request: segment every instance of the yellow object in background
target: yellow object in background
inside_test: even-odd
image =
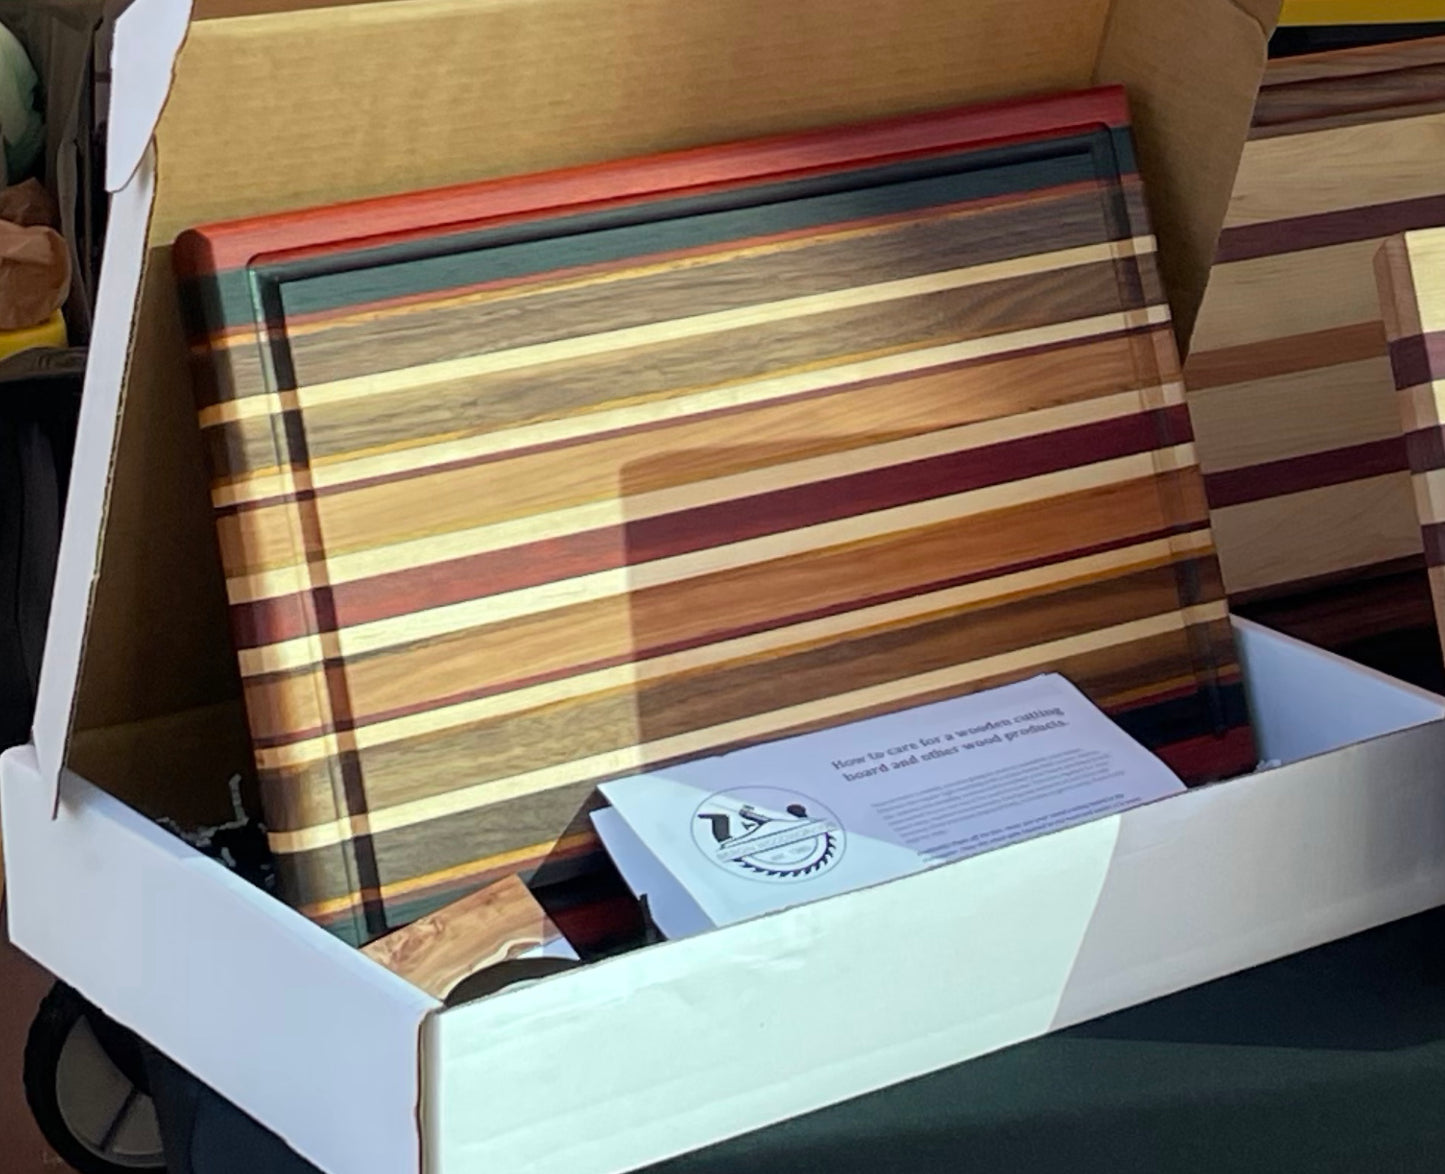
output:
[[[0,331],[0,361],[22,351],[38,347],[62,348],[68,345],[68,334],[62,312],[58,310],[45,322],[38,326],[20,330]]]
[[[1316,25],[1351,25],[1381,23],[1404,23],[1445,21],[1445,0],[1285,0],[1280,23],[1285,26]]]

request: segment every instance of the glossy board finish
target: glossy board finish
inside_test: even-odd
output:
[[[1268,68],[1185,375],[1225,581],[1234,605],[1267,609],[1269,622],[1328,644],[1430,622],[1424,567],[1372,269],[1373,257],[1385,236],[1445,221],[1445,38],[1274,61]],[[1353,621],[1344,625],[1315,615],[1327,594],[1334,614],[1347,600]]]
[[[200,419],[267,817],[290,901],[352,941],[366,941],[504,874],[561,875],[596,858],[586,815],[601,779],[921,703],[1053,669],[1064,673],[1193,783],[1248,770],[1254,757],[1171,330],[1119,89],[717,148],[199,230],[175,248],[201,373]]]

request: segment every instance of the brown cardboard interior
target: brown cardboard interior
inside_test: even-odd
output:
[[[1122,82],[1130,89],[1140,152],[1181,337],[1188,338],[1233,180],[1280,0],[1042,0],[1021,10],[1016,0],[791,0],[723,0],[679,7],[673,0],[405,0],[234,16],[256,5],[210,0],[191,27],[157,136],[158,176],[149,261],[138,311],[68,754],[73,769],[143,810],[186,818],[229,816],[225,779],[250,767],[239,688],[168,251],[180,230],[208,221],[988,99]]]

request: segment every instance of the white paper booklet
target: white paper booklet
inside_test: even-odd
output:
[[[1172,771],[1124,732],[1061,675],[1044,675],[1021,683],[602,784],[610,808],[594,813],[593,822],[628,885],[648,903],[661,933],[674,938],[895,878],[1182,792],[1186,788]]]

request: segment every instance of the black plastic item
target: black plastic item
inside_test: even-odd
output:
[[[0,365],[0,749],[27,740],[32,721],[77,424],[84,365],[84,352],[73,350],[28,352]]]
[[[1418,23],[1383,23],[1348,25],[1284,27],[1277,30],[1268,47],[1271,58],[1290,57],[1329,51],[1378,45],[1445,35],[1445,22],[1422,22]]]
[[[25,1097],[35,1120],[50,1147],[79,1174],[132,1174],[139,1171],[165,1171],[166,1161],[152,1124],[136,1134],[124,1129],[139,1115],[154,1115],[149,1074],[140,1040],[108,1018],[67,985],[58,982],[43,1000],[28,1034],[23,1063]],[[105,1090],[102,1102],[97,1100],[98,1090]]]

